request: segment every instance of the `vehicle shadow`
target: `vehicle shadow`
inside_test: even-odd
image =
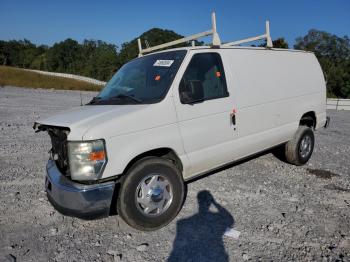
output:
[[[190,217],[179,220],[177,224],[176,236],[173,245],[173,249],[167,261],[169,262],[180,261],[229,261],[229,257],[225,249],[223,242],[223,236],[227,228],[233,227],[234,223],[234,219],[230,213],[226,209],[216,202],[212,195],[209,191],[206,190],[199,192],[197,196],[199,209],[197,214]],[[218,211],[212,211],[211,207],[215,208]]]

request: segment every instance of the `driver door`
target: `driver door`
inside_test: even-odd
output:
[[[195,175],[226,163],[232,161],[233,141],[236,135],[236,128],[232,113],[234,102],[228,91],[227,86],[224,68],[220,54],[218,52],[194,53],[193,54],[187,67],[183,72],[179,72],[182,77],[175,86],[174,97],[180,131],[183,139],[184,147],[191,164],[190,170],[184,176]],[[196,86],[201,84],[203,91],[203,98],[193,103],[184,103],[183,92],[187,86],[193,86],[194,82]]]

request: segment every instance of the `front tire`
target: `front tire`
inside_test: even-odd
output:
[[[313,131],[310,127],[304,126],[299,126],[299,127],[293,139],[289,141],[285,144],[285,157],[287,162],[298,166],[303,165],[308,162],[312,154],[314,147],[314,135]]]
[[[124,220],[128,224],[132,227],[144,231],[149,231],[158,229],[165,226],[173,220],[181,209],[183,203],[185,188],[181,173],[175,165],[170,160],[154,157],[148,157],[138,161],[130,168],[122,182],[117,203],[117,207],[118,213]]]

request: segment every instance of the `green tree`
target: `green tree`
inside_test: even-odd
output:
[[[41,45],[37,47],[37,53],[35,57],[31,63],[30,66],[31,69],[41,70],[46,71],[48,70],[47,63],[47,56],[48,46],[42,45]]]
[[[109,80],[113,74],[117,66],[117,61],[118,57],[117,50],[117,45],[109,44],[103,41],[85,40],[82,47],[83,57],[86,59],[84,67],[82,71],[82,75],[90,76],[91,77],[102,80]]]
[[[273,48],[279,48],[288,49],[289,47],[288,42],[282,37],[283,38],[278,38],[272,41],[273,43]],[[266,42],[266,41],[262,44],[258,46],[260,47],[266,47],[267,43]]]
[[[314,52],[320,63],[324,73],[327,83],[327,91],[330,96],[335,96],[345,98],[350,98],[350,41],[347,36],[341,37],[322,31],[312,29],[303,37],[297,38],[294,47],[296,49],[304,50]]]
[[[275,48],[279,48],[288,49],[289,47],[288,42],[283,38],[279,38],[275,40],[273,40],[273,47]]]
[[[24,39],[19,41],[15,40],[5,41],[0,41],[0,64],[21,67],[28,67],[34,59],[37,54],[37,50],[35,45],[28,40]]]
[[[81,47],[78,42],[72,39],[67,39],[59,43],[54,44],[53,47],[48,50],[47,57],[47,66],[49,71],[68,73],[76,74],[79,73],[79,68],[81,61],[80,62],[81,54]]]

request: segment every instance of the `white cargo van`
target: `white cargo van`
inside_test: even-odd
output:
[[[131,226],[141,230],[154,230],[167,224],[177,215],[183,203],[185,191],[185,181],[215,169],[273,147],[281,147],[289,164],[304,165],[311,156],[314,145],[314,131],[326,125],[326,88],[321,68],[314,54],[308,52],[272,48],[268,25],[264,35],[221,45],[216,29],[214,15],[212,30],[159,46],[143,49],[139,40],[140,57],[124,65],[93,100],[85,105],[36,122],[35,129],[49,132],[52,143],[52,150],[47,165],[46,190],[50,202],[62,213],[81,217],[107,215],[115,208],[120,216]],[[157,52],[152,51],[213,34],[213,46],[186,47]],[[235,45],[263,38],[267,39],[267,48],[240,47]]]

